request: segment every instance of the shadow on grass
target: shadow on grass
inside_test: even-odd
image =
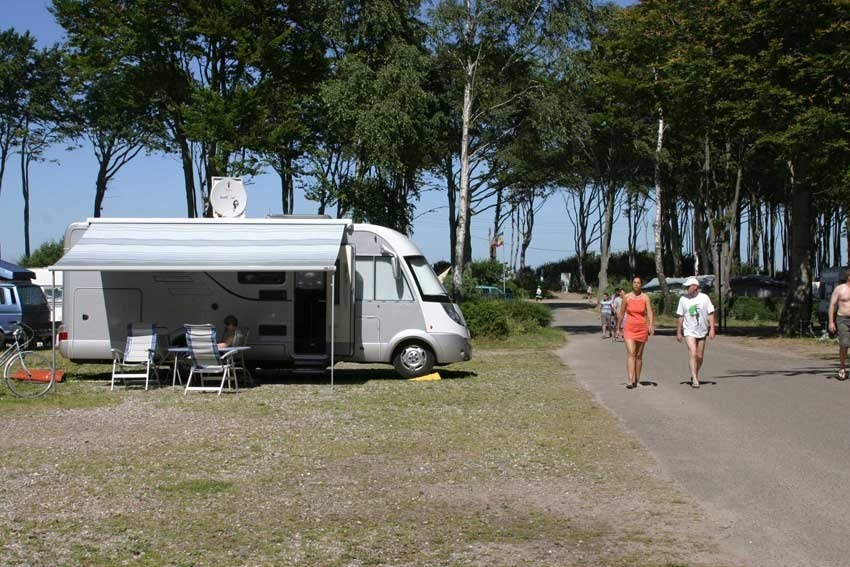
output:
[[[287,369],[257,369],[252,371],[253,383],[240,379],[240,389],[267,384],[330,384],[330,370],[301,370],[289,368]],[[334,371],[334,385],[360,385],[376,380],[386,380],[401,381],[405,380],[392,368],[339,368]],[[112,372],[88,372],[78,370],[68,373],[70,380],[82,382],[105,382],[108,388]],[[469,371],[435,368],[434,372],[438,372],[443,380],[455,380],[476,377],[477,373]],[[144,383],[133,382],[126,385],[116,382],[116,389],[129,390],[144,390]],[[163,378],[160,386],[153,381],[149,384],[152,389],[172,388],[170,373],[167,378]],[[177,389],[184,387],[187,372],[182,374],[183,384],[176,384]],[[212,384],[214,380],[208,380],[208,384]]]
[[[258,370],[253,373],[255,385],[272,384],[315,385],[330,384],[330,371],[311,371],[287,369],[278,369],[276,370]],[[374,380],[399,381],[405,381],[394,369],[372,368],[355,369],[334,369],[334,385],[362,385]],[[437,369],[433,371],[439,373],[442,380],[457,380],[470,378],[478,376],[475,372],[458,370]]]

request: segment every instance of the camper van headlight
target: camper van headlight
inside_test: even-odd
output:
[[[459,325],[466,326],[465,321],[462,314],[455,304],[447,303],[441,303],[442,306],[447,315],[455,322]]]

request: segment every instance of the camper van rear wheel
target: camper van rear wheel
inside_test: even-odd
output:
[[[409,342],[398,347],[393,358],[393,363],[395,368],[399,374],[406,378],[411,378],[421,376],[430,373],[433,368],[435,361],[435,357],[430,348],[418,342]]]

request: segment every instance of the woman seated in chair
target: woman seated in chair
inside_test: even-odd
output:
[[[217,343],[218,348],[233,347],[236,340],[238,329],[238,321],[236,317],[232,315],[227,315],[224,320],[225,331],[224,332],[221,341]]]

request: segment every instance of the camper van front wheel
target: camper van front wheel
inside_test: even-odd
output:
[[[411,378],[424,375],[430,373],[433,368],[435,361],[435,357],[430,348],[417,342],[410,342],[402,345],[397,349],[392,363],[399,374],[406,378]]]

